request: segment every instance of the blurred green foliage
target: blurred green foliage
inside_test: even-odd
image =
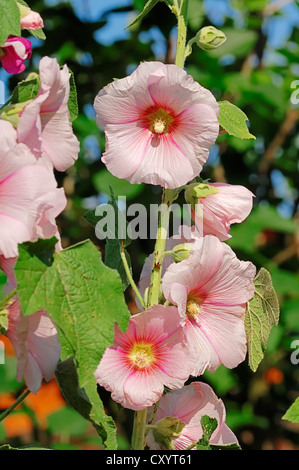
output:
[[[251,372],[246,361],[232,371],[222,367],[215,373],[205,373],[203,379],[212,385],[225,404],[227,411],[227,423],[237,435],[243,449],[299,449],[299,428],[281,419],[299,392],[299,365],[291,364],[292,341],[299,338],[299,278],[298,265],[299,243],[299,218],[298,213],[299,191],[298,153],[299,145],[299,104],[291,103],[292,83],[299,78],[298,59],[299,55],[298,2],[293,2],[284,9],[277,9],[267,0],[232,0],[226,14],[217,15],[217,2],[190,0],[188,39],[192,38],[201,27],[213,24],[225,32],[227,39],[223,46],[207,53],[194,47],[185,68],[198,81],[213,92],[217,100],[228,100],[242,109],[248,117],[252,134],[256,135],[256,140],[240,140],[225,134],[220,135],[202,174],[204,179],[244,185],[255,194],[254,211],[243,224],[232,227],[229,243],[240,259],[252,261],[258,268],[263,266],[271,272],[273,283],[279,297],[281,312],[280,324],[272,330],[265,356],[256,373]],[[109,175],[100,159],[105,143],[103,132],[96,126],[92,106],[94,98],[100,89],[115,78],[126,76],[143,60],[160,60],[168,63],[173,62],[175,51],[175,18],[164,4],[159,2],[143,21],[130,29],[126,40],[97,41],[97,31],[109,27],[113,5],[108,2],[106,12],[91,19],[92,4],[97,0],[83,0],[75,2],[60,2],[50,7],[45,0],[30,0],[30,7],[41,14],[45,23],[46,41],[34,40],[33,56],[24,74],[9,78],[10,90],[30,72],[37,72],[39,59],[45,55],[56,57],[61,65],[67,63],[76,80],[80,116],[72,124],[81,144],[80,156],[76,164],[64,174],[57,174],[59,185],[64,186],[68,199],[67,209],[58,219],[64,247],[89,238],[104,251],[104,246],[95,236],[94,229],[83,217],[87,210],[107,201],[112,185],[115,196],[126,195],[128,203],[141,202],[148,207],[150,203],[160,203],[160,188],[143,185],[131,185]],[[46,442],[51,444],[50,435],[73,433],[78,447],[84,443],[86,429],[80,416],[76,418],[71,410],[54,413],[49,420]],[[108,393],[99,389],[107,409],[117,421],[120,432],[119,442],[122,448],[127,448],[132,422],[132,415],[111,402]],[[134,277],[137,282],[146,255],[152,252],[154,240],[136,240],[128,248],[132,261]],[[112,12],[120,18],[127,13],[128,25],[144,6],[144,0],[133,0]],[[17,390],[17,385],[7,366],[1,368],[0,392]],[[278,21],[285,19],[288,12],[288,33],[283,36]],[[73,4],[80,4],[85,20],[74,11]],[[297,18],[297,26],[291,21],[292,10]],[[0,426],[0,442],[5,437]]]

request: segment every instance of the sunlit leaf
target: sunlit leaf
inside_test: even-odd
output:
[[[263,358],[269,336],[272,328],[278,324],[280,310],[277,295],[273,287],[270,273],[265,268],[261,268],[254,281],[255,287],[255,293],[253,298],[248,302],[245,315],[245,324],[247,340],[249,367],[255,372]]]

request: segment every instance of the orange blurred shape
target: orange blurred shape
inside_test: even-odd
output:
[[[5,410],[11,406],[15,401],[15,400],[14,396],[10,393],[0,393],[0,410]]]
[[[11,342],[10,341],[5,335],[0,335],[0,342],[1,340],[4,345],[5,353],[5,355],[10,356],[15,356],[15,352]]]
[[[265,374],[265,379],[268,383],[273,384],[279,384],[283,381],[284,377],[283,373],[277,368],[275,367],[273,367],[269,369],[268,370]]]
[[[43,383],[40,389],[36,395],[32,394],[32,393],[27,396],[25,400],[26,404],[29,408],[33,410],[41,428],[44,429],[47,427],[47,418],[49,415],[62,408],[66,405],[66,403],[61,393],[57,383],[55,379],[53,379],[47,383]]]
[[[5,430],[6,437],[11,438],[19,436],[33,432],[33,423],[30,417],[26,413],[22,412],[18,412],[13,414],[8,415],[2,422]]]

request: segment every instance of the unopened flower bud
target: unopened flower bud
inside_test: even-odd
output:
[[[190,204],[192,209],[194,209],[200,198],[204,198],[212,194],[215,194],[219,192],[217,188],[213,186],[206,183],[194,183],[189,185],[185,191],[185,199],[188,205],[189,204]]]
[[[44,27],[43,19],[41,18],[40,14],[36,12],[31,10],[30,8],[18,2],[17,3],[20,13],[21,28],[25,29],[34,30],[40,29]]]
[[[31,100],[28,101],[23,103],[17,103],[8,105],[3,108],[2,109],[0,113],[0,119],[2,119],[11,122],[12,125],[16,128],[17,128],[22,112],[25,107]]]
[[[206,26],[208,27],[204,27],[197,33],[196,38],[196,42],[199,47],[204,50],[211,50],[215,49],[223,44],[226,40],[227,39],[225,34],[220,30],[219,30],[212,26]]]
[[[191,247],[192,249],[192,244],[190,243],[187,243],[183,244],[179,244],[173,248],[171,253],[174,261],[177,263],[185,259],[189,258]]]
[[[162,449],[169,450],[174,450],[174,446],[172,440],[179,437],[185,425],[181,420],[172,416],[168,416],[155,423],[155,427],[153,430],[153,434],[155,441],[159,444]]]

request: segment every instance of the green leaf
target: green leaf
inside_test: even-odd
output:
[[[219,123],[222,128],[230,135],[237,137],[241,139],[255,139],[255,136],[250,133],[246,124],[246,122],[248,119],[245,113],[239,108],[231,103],[227,101],[221,101],[217,104],[219,104],[220,112],[218,118]]]
[[[290,421],[293,423],[299,423],[299,396],[283,416],[282,419]]]
[[[24,315],[30,315],[42,309],[46,310],[58,328],[59,335],[64,359],[73,355],[78,375],[78,381],[80,388],[84,388],[92,407],[90,418],[97,426],[104,441],[109,444],[115,440],[114,431],[111,427],[111,420],[106,415],[98,395],[94,373],[105,350],[113,343],[115,322],[124,331],[127,327],[130,314],[124,299],[120,277],[116,271],[109,268],[102,262],[100,253],[91,241],[86,241],[62,251],[55,252],[56,238],[41,240],[35,243],[26,243],[19,246],[19,256],[15,269],[20,304]]]
[[[45,40],[46,38],[46,36],[43,30],[44,29],[39,29],[35,30],[29,30],[30,34],[36,38],[38,39]]]
[[[21,35],[20,17],[20,13],[19,9],[15,0],[0,0],[0,46],[4,44],[7,39],[10,35],[20,37]]]
[[[68,103],[68,107],[70,115],[70,121],[72,122],[78,117],[79,113],[78,103],[76,85],[74,75],[73,73],[70,69],[69,71],[71,75],[70,78],[70,91]]]
[[[37,94],[39,90],[40,84],[40,80],[38,74],[30,74],[27,79],[20,82],[16,86],[13,91],[11,99],[11,103],[15,104],[19,103],[23,103],[28,101],[34,99]]]
[[[209,443],[210,439],[218,424],[216,418],[212,418],[207,415],[205,415],[201,418],[201,422],[203,433],[203,435],[201,439],[197,442],[196,446],[197,450],[211,450],[210,444]]]
[[[255,287],[255,292],[253,298],[248,302],[245,314],[245,326],[247,339],[249,366],[255,372],[257,369],[259,364],[263,358],[270,332],[273,326],[277,326],[279,318],[279,304],[277,296],[273,286],[270,273],[265,268],[261,268],[254,281]]]
[[[163,1],[164,0],[148,0],[144,6],[143,10],[125,29],[127,29],[131,27],[142,20],[152,9],[158,2]]]
[[[76,368],[73,357],[71,357],[63,361],[59,362],[56,372],[56,378],[63,396],[68,404],[78,412],[86,419],[90,421],[101,436],[101,428],[98,424],[102,419],[102,410],[98,407],[93,407],[91,400],[93,398],[97,398],[96,390],[91,391],[91,389],[87,395],[86,389],[80,387]],[[112,419],[107,416],[106,419],[106,423],[111,430],[112,440],[110,436],[109,442],[106,441],[106,447],[111,448],[116,447],[116,442],[114,439],[114,435],[115,425]]]

